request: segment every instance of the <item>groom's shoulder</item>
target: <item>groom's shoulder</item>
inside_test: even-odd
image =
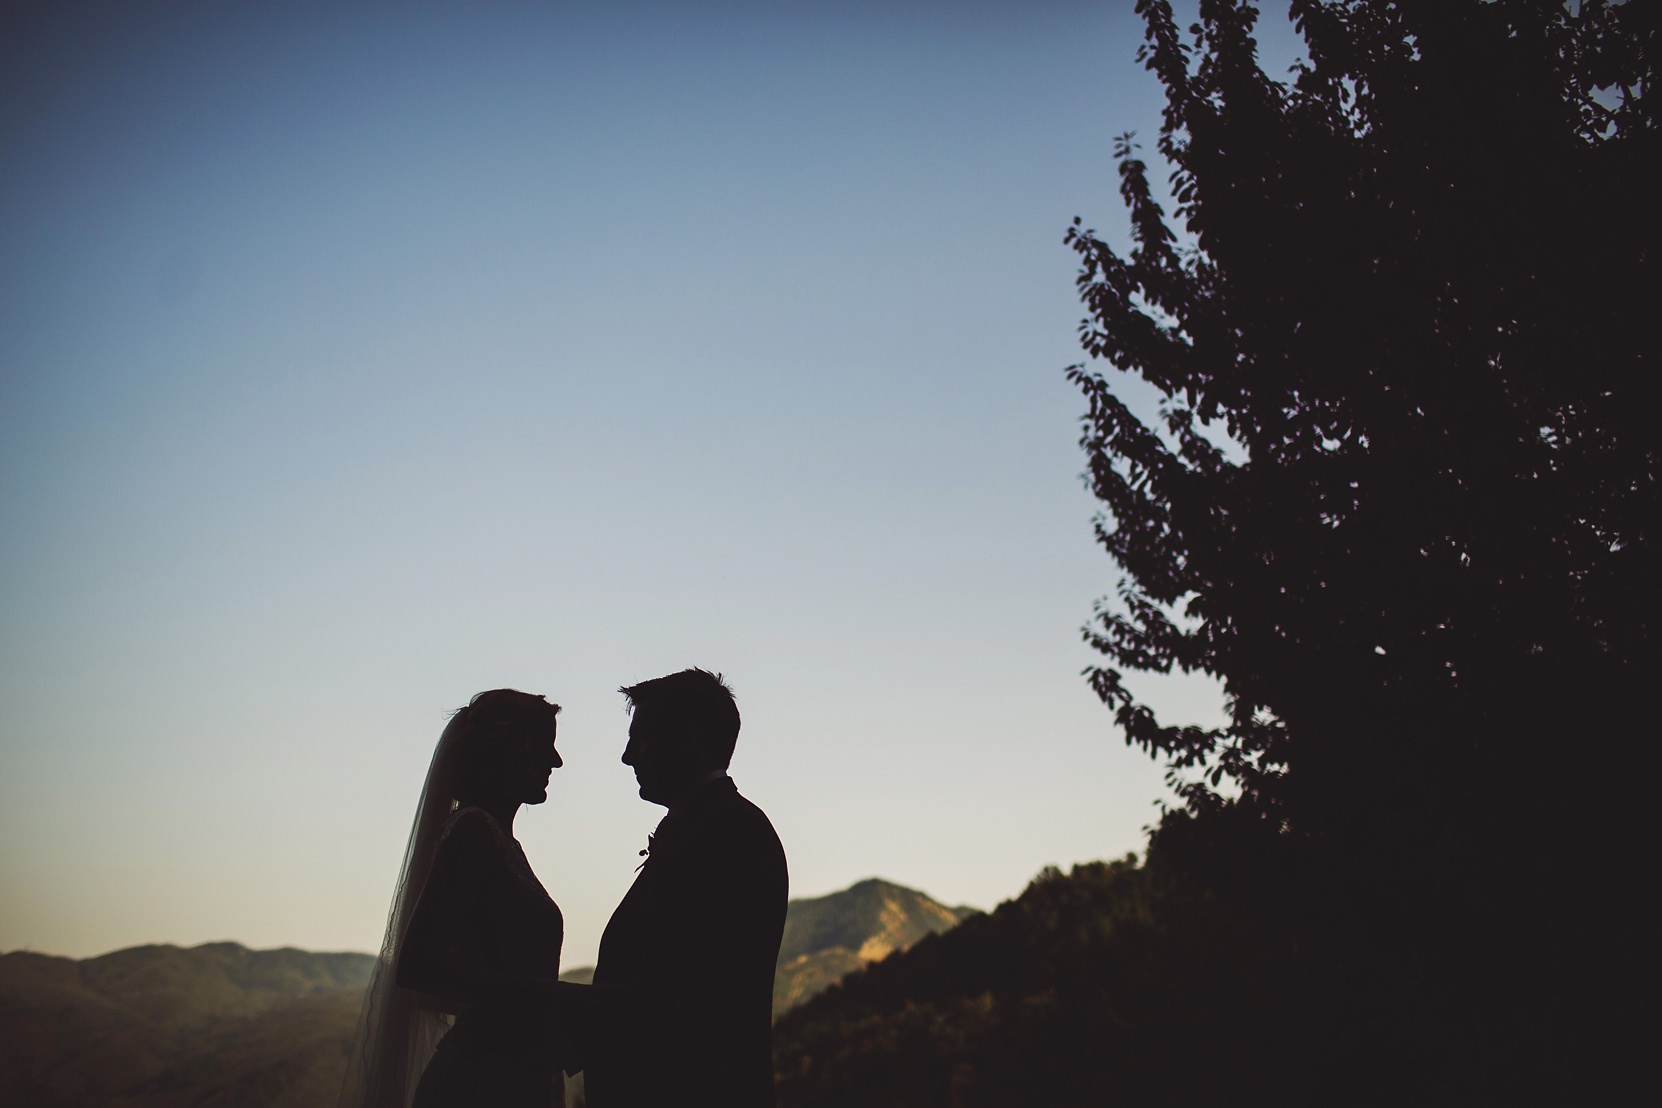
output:
[[[728,779],[727,786],[718,802],[718,810],[726,817],[736,822],[767,825],[771,830],[771,823],[765,813],[761,808],[738,791],[737,786]]]
[[[771,820],[759,806],[740,793],[735,788],[723,801],[718,816],[719,825],[727,838],[748,844],[753,849],[782,855],[782,846]]]

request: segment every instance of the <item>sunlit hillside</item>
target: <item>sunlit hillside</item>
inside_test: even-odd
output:
[[[811,997],[850,972],[909,947],[927,935],[947,930],[976,910],[967,907],[947,908],[920,892],[873,877],[829,896],[793,901],[790,905],[775,978],[774,1009],[777,1015]]]

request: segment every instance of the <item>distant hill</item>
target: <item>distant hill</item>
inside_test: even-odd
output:
[[[254,951],[231,942],[190,947],[142,946],[80,961],[28,952],[0,953],[0,1105],[37,1108],[312,1108],[334,1104],[374,957],[355,953],[311,953],[294,949]],[[944,907],[921,892],[871,878],[841,892],[790,902],[775,992],[775,1013],[784,1012],[843,976],[954,925],[973,910]],[[593,970],[578,966],[561,975],[568,980],[588,981]]]
[[[928,935],[949,929],[978,909],[944,906],[924,893],[878,878],[869,878],[838,892],[815,898],[790,900],[776,971],[773,1010],[776,1017],[850,973],[908,947]],[[585,983],[592,979],[593,967],[584,966],[564,971],[561,978]]]
[[[375,961],[372,956],[353,953],[313,953],[292,949],[253,951],[234,943],[214,943],[187,949],[165,945],[137,947],[82,961],[24,952],[0,955],[0,1103],[53,1108],[88,1105],[295,1105],[316,1103],[322,1088],[335,1095],[363,989]]]
[[[949,908],[918,891],[874,877],[827,896],[790,901],[775,980],[774,1009],[776,1017],[857,969],[908,948],[926,936],[952,928],[977,910],[965,907]]]

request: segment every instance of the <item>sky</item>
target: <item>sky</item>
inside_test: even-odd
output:
[[[519,687],[559,701],[561,755],[547,804],[521,811],[515,833],[567,919],[565,964],[588,964],[657,817],[619,760],[628,721],[618,686],[699,664],[727,674],[745,720],[731,773],[781,833],[795,896],[822,895],[874,874],[983,909],[1015,895],[1040,868],[1139,851],[1166,791],[1160,766],[1125,743],[1079,673],[1096,659],[1078,632],[1119,574],[1094,543],[1078,435],[1075,263],[1061,238],[1073,215],[1124,241],[1110,143],[1124,130],[1156,136],[1161,89],[1133,58],[1142,33],[1129,2],[971,3],[945,4],[449,4],[8,4],[0,49],[0,945],[82,957],[144,942],[375,949],[429,754],[449,712],[486,687]],[[1140,684],[1173,721],[1216,720],[1217,693],[1198,678]]]

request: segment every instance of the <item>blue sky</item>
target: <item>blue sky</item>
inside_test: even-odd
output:
[[[588,962],[656,817],[618,761],[627,721],[616,686],[696,664],[727,673],[746,719],[733,775],[781,830],[797,895],[818,895],[874,873],[984,908],[1015,894],[1038,868],[1138,850],[1162,792],[1159,767],[1127,748],[1077,673],[1093,660],[1077,631],[1118,573],[1093,544],[1067,364],[1077,361],[1074,264],[1060,237],[1074,214],[1116,236],[1123,224],[1109,148],[1117,132],[1156,133],[1160,89],[1133,60],[1141,29],[1126,3],[625,5],[577,16],[558,5],[47,5],[9,11],[0,86],[0,946],[85,955],[148,940],[367,949],[375,945],[426,760],[447,712],[484,687],[525,687],[566,705],[551,803],[521,814],[518,837],[568,918],[567,963]],[[1149,685],[1174,718],[1213,719],[1217,699],[1199,681]]]

